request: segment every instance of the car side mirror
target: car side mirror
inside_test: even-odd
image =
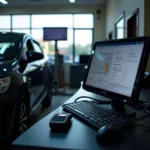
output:
[[[29,51],[25,54],[27,54],[27,62],[29,63],[35,61],[40,60],[44,58],[44,55],[41,53],[40,53],[33,51]]]

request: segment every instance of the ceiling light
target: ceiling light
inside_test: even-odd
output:
[[[71,4],[72,3],[75,3],[75,0],[69,0]]]
[[[3,4],[7,4],[9,3],[5,0],[0,0],[1,3]]]

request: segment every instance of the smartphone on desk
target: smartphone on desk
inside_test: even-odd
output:
[[[70,113],[57,113],[59,114],[55,114],[51,119],[49,123],[49,125],[52,131],[58,131],[63,132],[68,130],[71,124],[71,122],[72,114]]]

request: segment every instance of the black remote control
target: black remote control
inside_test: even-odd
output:
[[[52,131],[67,131],[69,129],[71,122],[72,114],[68,113],[58,113],[60,114],[55,114],[52,118],[49,123],[49,125]]]

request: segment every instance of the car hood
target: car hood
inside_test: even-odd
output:
[[[9,72],[10,72],[14,71],[18,69],[18,61],[14,60],[8,60],[4,61],[0,61],[0,77],[6,76],[4,75],[7,74]]]

